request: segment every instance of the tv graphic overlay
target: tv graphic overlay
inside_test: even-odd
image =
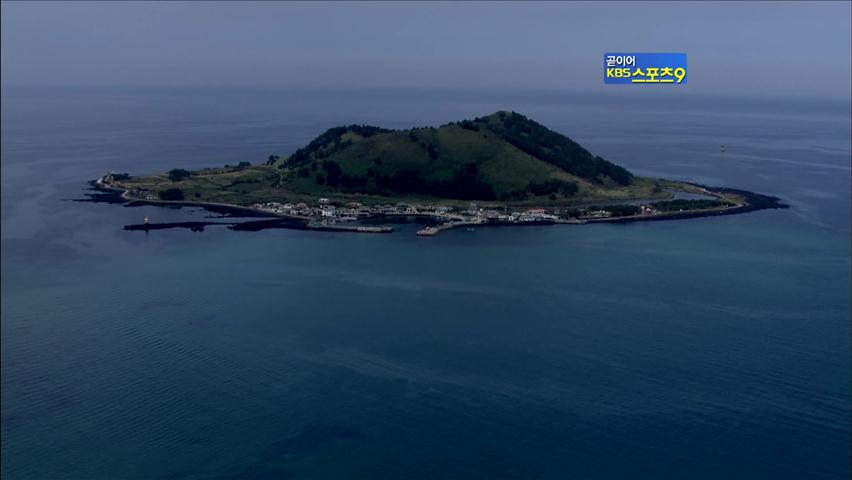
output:
[[[604,64],[604,84],[662,84],[683,85],[687,84],[687,55],[683,53],[606,53],[603,58]]]

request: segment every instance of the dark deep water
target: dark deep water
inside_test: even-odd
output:
[[[847,479],[850,471],[850,102],[666,99],[645,95],[594,96],[545,94],[375,91],[345,92],[248,90],[12,89],[3,91],[2,204],[2,478],[523,478],[742,478]],[[346,123],[370,123],[390,127],[437,124],[500,110],[514,109],[574,138],[589,149],[638,173],[748,189],[782,197],[792,209],[672,222],[454,231],[430,239],[416,238],[413,225],[391,235],[361,235],[282,230],[236,232],[221,228],[132,232],[121,229],[147,215],[156,221],[205,220],[206,211],[78,203],[86,181],[109,170],[136,173],[263,160],[271,153],[287,154],[328,127]]]

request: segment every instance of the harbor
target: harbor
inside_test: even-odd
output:
[[[142,224],[126,225],[123,229],[133,231],[147,231],[181,228],[199,232],[210,226],[221,225],[236,231],[257,231],[267,229],[286,229],[349,233],[392,233],[395,229],[387,224],[416,222],[428,224],[415,231],[418,237],[432,237],[460,227],[471,229],[484,226],[537,226],[563,224],[615,223],[685,219],[741,213],[768,208],[786,208],[777,198],[737,189],[708,187],[696,184],[688,184],[689,192],[670,192],[674,198],[669,200],[626,200],[619,203],[602,201],[596,205],[511,208],[507,206],[481,205],[471,201],[467,206],[435,204],[416,204],[404,203],[367,205],[354,201],[318,198],[309,204],[305,202],[293,203],[265,202],[248,205],[236,205],[196,201],[179,201],[140,199],[129,192],[111,184],[108,174],[92,183],[93,189],[102,193],[88,194],[91,202],[122,203],[126,206],[154,205],[159,206],[199,207],[230,217],[260,217],[254,220],[223,222],[188,222],[154,223],[146,216]]]

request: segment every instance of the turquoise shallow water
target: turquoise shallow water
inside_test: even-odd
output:
[[[434,95],[430,98],[371,92],[344,100],[308,92],[23,92],[3,92],[2,474],[12,478],[849,478],[850,331],[849,110],[759,103],[662,105],[657,112],[638,100],[632,108],[648,122],[605,115],[608,107],[576,98]],[[639,172],[739,187],[782,196],[793,208],[726,217],[630,224],[458,230],[427,239],[415,237],[413,224],[391,235],[353,235],[281,230],[247,233],[226,230],[127,232],[120,227],[147,215],[160,221],[205,217],[205,212],[70,202],[81,194],[82,181],[106,170],[152,171],[178,165],[193,167],[288,151],[327,126],[355,121],[399,126],[441,122],[504,108],[507,104],[568,134],[601,155]]]

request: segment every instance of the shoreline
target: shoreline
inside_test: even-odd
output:
[[[121,204],[128,207],[147,205],[165,207],[198,207],[228,217],[258,217],[266,219],[241,222],[202,222],[196,221],[153,224],[135,224],[123,226],[125,230],[156,230],[174,228],[187,228],[193,231],[203,231],[206,226],[222,225],[236,231],[256,231],[272,228],[279,228],[333,232],[388,233],[393,231],[392,227],[357,224],[340,225],[318,222],[313,217],[289,214],[246,206],[213,202],[182,200],[175,201],[131,198],[127,190],[105,184],[102,177],[88,183],[96,190],[114,195],[113,198],[95,198],[98,194],[89,194],[90,201]],[[484,221],[453,220],[428,226],[417,231],[418,236],[431,237],[445,231],[463,227],[468,228],[502,226],[580,225],[591,223],[630,223],[634,222],[676,220],[740,214],[767,209],[784,209],[790,207],[777,197],[755,193],[750,191],[725,187],[710,187],[695,183],[688,183],[706,194],[735,204],[727,207],[614,217],[578,218],[528,222]],[[436,215],[424,213],[412,214],[381,214],[364,219],[374,221],[380,218],[395,218],[414,217],[438,219]],[[726,194],[736,195],[743,198],[743,202],[731,200]]]
[[[729,193],[738,195],[746,198],[746,202],[729,207],[661,213],[653,215],[640,216],[615,217],[596,219],[588,219],[588,222],[601,222],[624,223],[639,221],[654,221],[675,220],[740,214],[767,209],[786,209],[790,206],[781,202],[779,198],[743,190],[724,187],[709,187],[693,184],[699,186],[712,193]]]
[[[157,206],[194,207],[199,207],[215,213],[248,213],[243,217],[277,217],[298,220],[310,221],[311,217],[300,216],[268,211],[240,205],[211,202],[185,200],[173,201],[169,200],[139,199],[130,197],[126,189],[114,187],[104,184],[102,177],[89,183],[97,189],[103,191],[112,192],[124,201],[122,202],[117,202],[129,207],[149,205]]]

